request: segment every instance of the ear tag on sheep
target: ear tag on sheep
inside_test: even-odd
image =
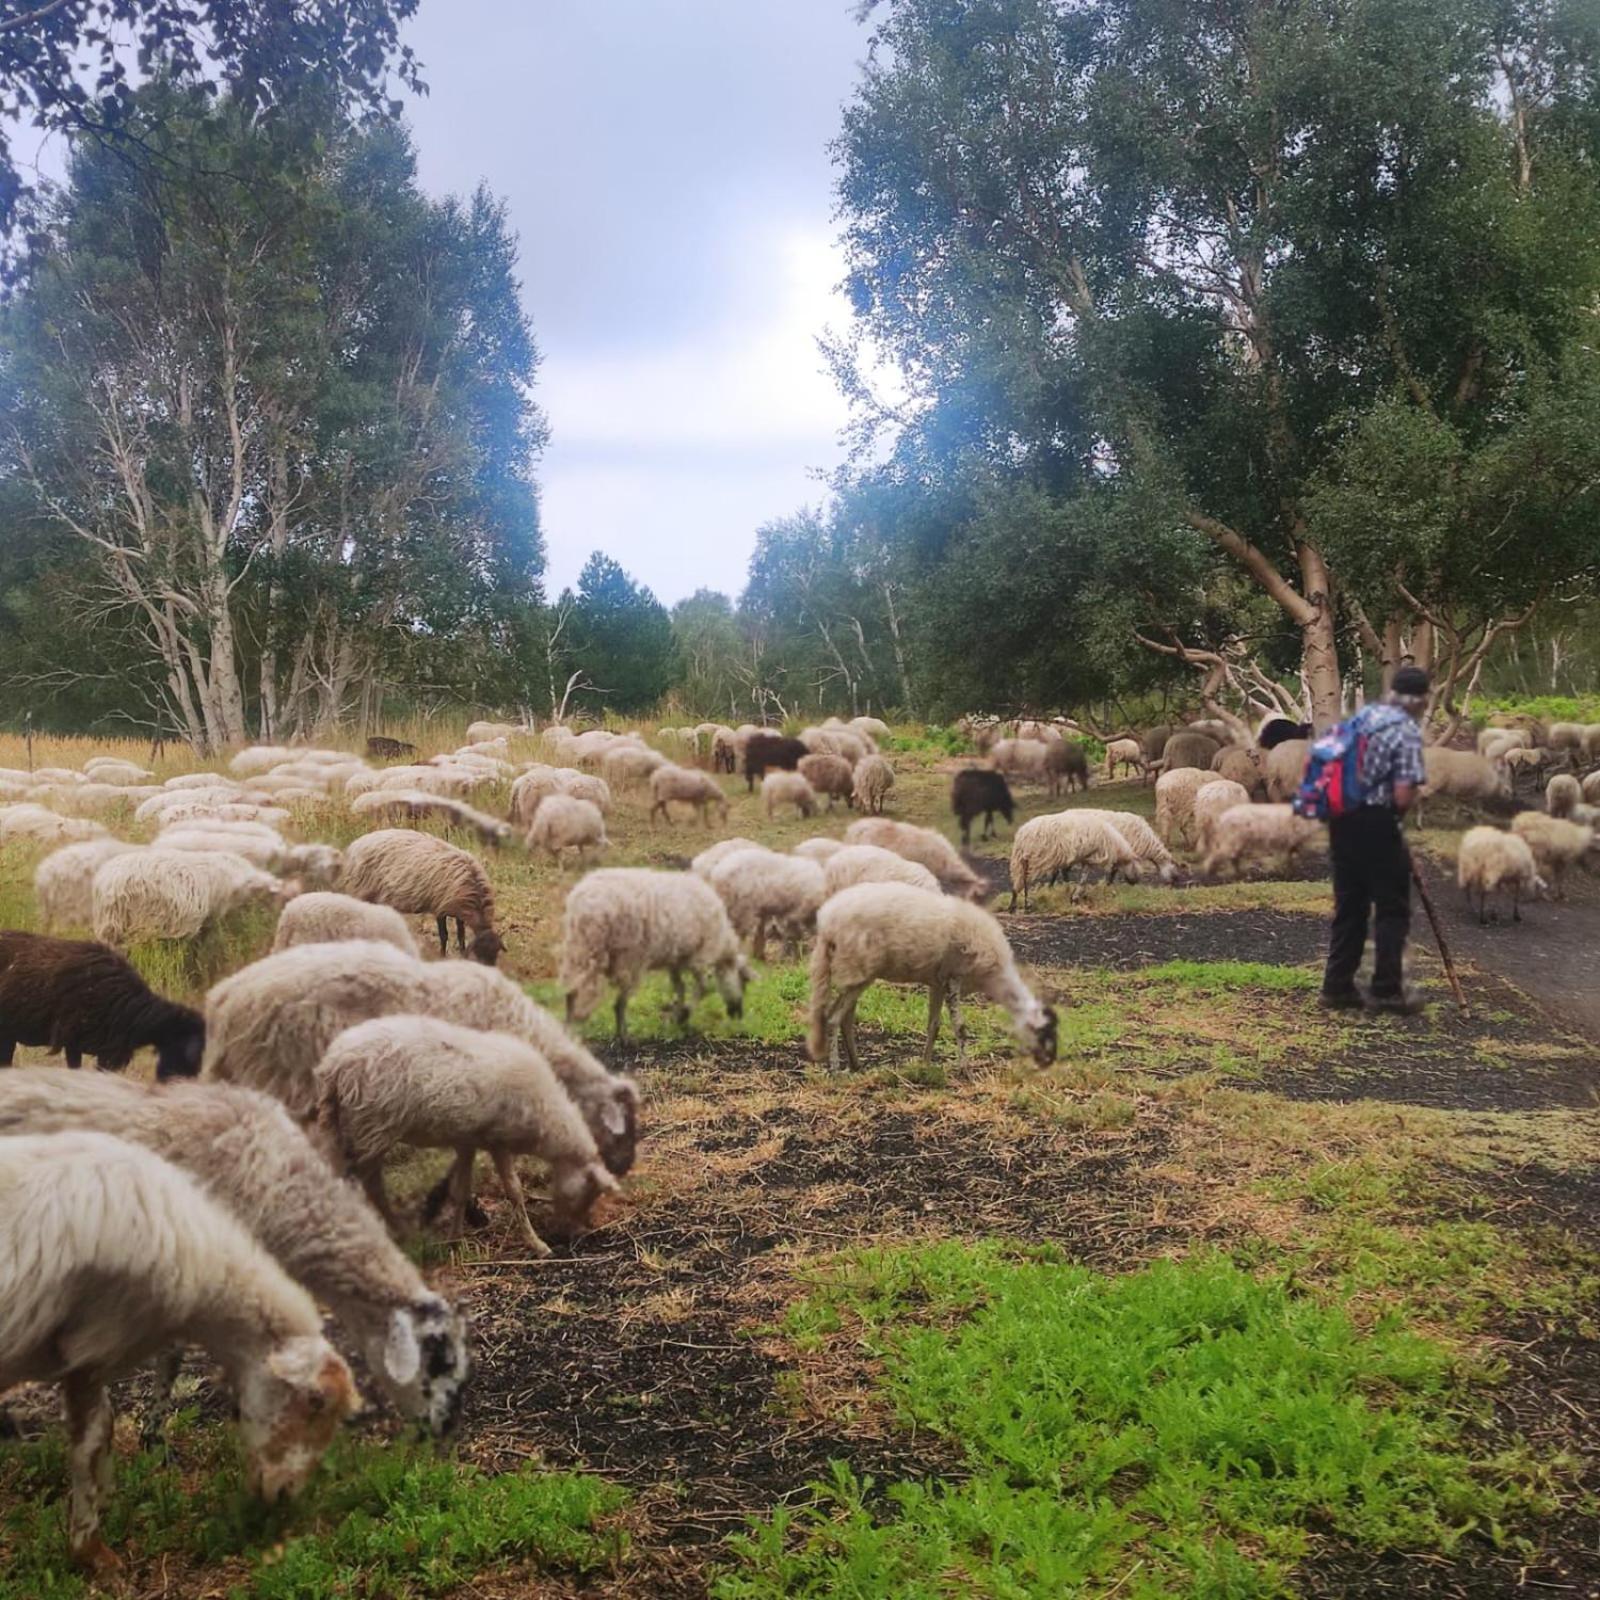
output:
[[[398,1384],[409,1384],[418,1376],[421,1364],[421,1353],[411,1322],[403,1310],[396,1310],[391,1316],[384,1352],[384,1366],[390,1380]]]

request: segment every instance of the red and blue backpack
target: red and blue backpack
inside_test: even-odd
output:
[[[1365,804],[1369,793],[1360,778],[1369,737],[1385,712],[1393,715],[1393,707],[1367,706],[1342,723],[1335,725],[1312,744],[1302,779],[1290,805],[1297,816],[1325,822],[1354,812]]]

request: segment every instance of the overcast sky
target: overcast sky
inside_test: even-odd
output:
[[[849,0],[425,0],[406,36],[425,64],[430,96],[408,104],[424,181],[431,190],[467,192],[481,179],[506,200],[520,239],[524,296],[544,359],[536,389],[553,434],[539,474],[551,593],[573,580],[591,549],[605,549],[669,605],[703,585],[738,591],[759,524],[825,497],[813,471],[835,465],[844,408],[814,343],[828,323],[843,328],[828,146],[866,45]]]

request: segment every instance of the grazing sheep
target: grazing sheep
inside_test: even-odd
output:
[[[665,764],[665,759],[659,752],[624,744],[613,747],[604,754],[601,763],[601,774],[614,791],[632,790],[645,787],[654,771]]]
[[[1266,757],[1263,750],[1230,746],[1218,752],[1211,763],[1211,770],[1218,779],[1225,779],[1243,786],[1249,799],[1266,798]]]
[[[197,853],[161,848],[149,848],[116,855],[97,868],[92,885],[92,928],[98,941],[122,946],[141,939],[192,939],[215,918],[252,902],[283,902],[298,893],[298,885],[262,871],[237,854],[218,852]]]
[[[769,929],[781,936],[786,954],[792,954],[814,926],[817,910],[827,893],[822,866],[802,858],[757,847],[729,854],[713,867],[708,881],[725,906],[732,925],[741,942],[749,944],[756,960],[764,960]]]
[[[852,798],[855,805],[868,815],[882,815],[888,791],[894,787],[895,779],[893,767],[885,758],[873,752],[855,764],[852,787]]]
[[[972,821],[982,812],[984,819],[984,829],[981,837],[985,839],[995,836],[994,813],[999,812],[1009,826],[1014,821],[1014,804],[1012,794],[1004,776],[1000,773],[979,768],[965,768],[954,775],[951,788],[951,806],[960,826],[962,846],[969,847]]]
[[[724,825],[728,820],[729,800],[713,777],[697,768],[689,768],[667,763],[652,772],[649,779],[652,801],[650,820],[653,824],[658,811],[666,822],[672,821],[670,807],[673,802],[683,803],[697,809],[701,826],[710,826],[710,808],[717,808]]]
[[[209,828],[199,821],[188,821],[160,829],[154,842],[157,848],[202,853],[230,853],[240,856],[262,871],[275,871],[288,853],[288,845],[275,830],[249,831],[235,827],[220,826]]]
[[[1106,746],[1106,780],[1111,781],[1119,764],[1126,771],[1142,774],[1146,765],[1143,749],[1138,740],[1133,738],[1123,738],[1110,741]]]
[[[1591,804],[1600,804],[1600,769],[1585,775],[1581,780],[1581,786],[1584,802]]]
[[[817,807],[816,795],[808,781],[797,771],[778,770],[769,772],[762,778],[762,795],[765,814],[770,819],[780,807],[794,805],[798,817],[809,818],[815,814]]]
[[[1582,751],[1586,729],[1585,725],[1574,722],[1551,722],[1548,732],[1548,747],[1555,751]]]
[[[1513,789],[1521,779],[1527,779],[1534,783],[1557,761],[1556,751],[1546,748],[1518,748],[1507,750],[1500,760],[1509,776]]]
[[[23,1068],[0,1076],[0,1136],[53,1134],[75,1129],[110,1134],[140,1146],[185,1170],[201,1189],[239,1221],[291,1276],[323,1301],[358,1343],[373,1377],[402,1415],[419,1419],[435,1436],[447,1433],[457,1420],[471,1362],[465,1319],[427,1286],[364,1202],[345,1184],[335,1181],[324,1159],[276,1100],[249,1090],[218,1084],[178,1083],[155,1088],[96,1073],[69,1077],[46,1068]]]
[[[1523,840],[1531,850],[1539,873],[1549,884],[1554,898],[1565,899],[1563,878],[1570,865],[1579,864],[1592,870],[1600,856],[1600,840],[1592,827],[1528,810],[1515,816],[1511,824],[1512,833]]]
[[[421,790],[404,789],[397,791],[378,790],[356,797],[350,808],[353,815],[395,819],[419,819],[433,816],[441,818],[448,824],[474,834],[481,842],[496,848],[510,840],[513,830],[509,822],[476,809],[455,798],[430,794]]]
[[[1476,747],[1478,753],[1490,759],[1498,759],[1512,748],[1531,748],[1533,741],[1527,730],[1491,726],[1483,729],[1477,734]]]
[[[754,841],[740,836],[734,836],[716,842],[694,857],[690,864],[690,871],[709,883],[712,871],[720,861],[741,850],[766,848]]]
[[[1583,756],[1587,761],[1600,760],[1600,723],[1585,725],[1583,741],[1581,748]]]
[[[377,760],[394,760],[413,756],[417,753],[415,745],[410,743],[385,736],[369,736],[366,741],[365,750],[368,757]]]
[[[487,741],[531,736],[535,730],[521,725],[485,720],[475,720],[466,728],[466,737],[469,742]]]
[[[1170,846],[1179,837],[1192,844],[1194,840],[1194,801],[1200,789],[1215,780],[1210,770],[1189,766],[1162,773],[1155,783],[1155,829]]]
[[[741,742],[736,731],[724,725],[712,725],[710,752],[713,771],[731,774],[737,770],[741,749]]]
[[[212,821],[256,821],[279,829],[292,820],[289,812],[280,806],[238,802],[219,802],[203,800],[166,806],[158,813],[160,825],[166,827],[189,821],[199,821],[207,825]]]
[[[1510,798],[1511,786],[1508,776],[1487,759],[1474,753],[1430,746],[1424,750],[1425,784],[1421,800],[1443,797],[1480,804],[1497,802]],[[1417,812],[1421,821],[1420,802]]]
[[[1223,746],[1219,741],[1205,734],[1186,729],[1171,735],[1163,748],[1160,764],[1163,771],[1168,773],[1188,768],[1196,768],[1209,772],[1213,760]]]
[[[229,763],[229,770],[238,778],[265,772],[304,755],[286,747],[274,746],[253,746],[238,752]]]
[[[602,1164],[594,1138],[546,1059],[526,1041],[507,1033],[478,1031],[422,1015],[394,1015],[361,1022],[334,1038],[315,1069],[318,1132],[332,1160],[356,1177],[381,1216],[393,1223],[383,1183],[383,1161],[396,1145],[448,1148],[459,1153],[448,1184],[455,1206],[457,1232],[464,1226],[472,1179],[472,1157],[479,1147],[489,1150],[524,1243],[539,1257],[552,1253],[530,1223],[515,1163],[517,1154],[536,1154],[550,1165],[553,1206],[563,1233],[583,1224],[600,1194],[616,1192],[617,1184]]]
[[[317,1307],[231,1216],[184,1173],[143,1148],[99,1133],[74,1132],[0,1139],[0,1391],[28,1381],[60,1383],[70,1439],[71,1486],[66,1520],[73,1559],[108,1577],[120,1564],[98,1535],[100,1515],[111,1486],[113,1413],[106,1388],[112,1379],[173,1343],[198,1343],[221,1364],[237,1399],[248,1488],[270,1502],[301,1488],[359,1398],[347,1366],[323,1336]]]
[[[1247,859],[1284,856],[1287,869],[1295,867],[1301,851],[1321,843],[1322,829],[1318,823],[1296,816],[1287,804],[1241,805],[1232,807],[1214,819],[1211,825],[1211,847],[1201,870],[1208,876],[1219,876],[1224,865],[1237,874]]]
[[[748,791],[753,792],[756,781],[772,770],[794,771],[803,757],[810,752],[803,740],[767,733],[761,730],[752,730],[746,737],[742,752]]]
[[[1266,760],[1266,790],[1269,801],[1276,803],[1288,802],[1296,793],[1303,778],[1311,747],[1309,740],[1297,739],[1276,744],[1268,753]]]
[[[889,737],[891,730],[886,723],[875,717],[863,715],[851,718],[848,727],[862,738],[875,741]]]
[[[23,802],[0,808],[0,841],[24,840],[41,843],[62,844],[108,837],[108,831],[104,825],[91,819],[64,817],[40,805]]]
[[[1069,794],[1075,787],[1086,792],[1090,785],[1087,754],[1081,742],[1058,737],[1047,743],[1046,769],[1051,780],[1050,792],[1055,795],[1063,785]]]
[[[825,753],[813,753],[801,758],[797,770],[817,794],[827,796],[828,810],[832,810],[836,799],[843,798],[848,806],[853,804],[855,770],[850,761],[843,756]]]
[[[948,1001],[960,1059],[965,1060],[965,1032],[958,1005],[962,995],[976,995],[1005,1007],[1020,1038],[1041,1066],[1055,1060],[1057,1035],[1056,1013],[1037,999],[1023,982],[1000,924],[986,912],[970,904],[897,883],[867,883],[846,889],[827,900],[818,914],[816,939],[810,966],[808,1053],[813,1061],[835,1060],[841,1039],[852,1070],[860,1067],[855,1035],[855,1014],[860,995],[874,980],[927,985],[929,992],[929,1018],[923,1060],[931,1060],[943,1005]]]
[[[993,771],[1017,779],[1044,784],[1052,796],[1057,793],[1059,775],[1052,771],[1048,763],[1051,746],[1042,740],[1014,738],[998,740],[991,748],[989,758]]]
[[[325,891],[302,894],[287,904],[280,915],[271,950],[278,951],[305,944],[323,944],[354,940],[373,940],[385,942],[415,958],[421,956],[414,935],[401,913],[386,905],[371,903],[346,894]]]
[[[797,856],[814,861],[822,865],[845,847],[842,840],[826,836],[816,836],[794,845],[789,853]]]
[[[1141,866],[1141,876],[1145,865],[1153,868],[1161,884],[1170,884],[1175,881],[1178,871],[1175,861],[1152,827],[1143,817],[1131,812],[1109,810],[1099,813],[1122,837]]]
[[[89,927],[92,921],[92,891],[94,874],[105,861],[139,847],[108,837],[63,846],[41,860],[34,872],[34,888],[41,926],[47,932],[73,927]]]
[[[580,1021],[591,1013],[608,981],[616,986],[615,1011],[617,1040],[626,1041],[626,1003],[645,972],[665,969],[670,975],[676,999],[675,1014],[680,1025],[689,1019],[683,983],[684,972],[711,973],[731,1017],[742,1016],[744,984],[752,977],[720,896],[698,875],[638,869],[602,869],[583,878],[568,894],[564,916],[560,980],[567,995],[567,1022]]]
[[[529,850],[546,850],[559,866],[565,851],[574,850],[581,864],[586,850],[593,849],[600,853],[609,848],[604,817],[599,807],[589,801],[562,794],[550,794],[540,801],[528,829],[525,842]]]
[[[966,864],[948,840],[934,830],[884,818],[864,818],[850,824],[844,835],[845,843],[875,845],[917,862],[929,869],[946,890],[972,900],[982,899],[984,892],[983,882]]]
[[[341,889],[358,898],[384,904],[406,914],[434,915],[442,954],[448,950],[448,919],[455,919],[458,949],[467,954],[466,928],[473,929],[472,958],[493,967],[505,945],[494,926],[495,904],[493,888],[481,863],[472,854],[436,837],[405,829],[386,829],[361,836],[346,849]]]
[[[894,852],[870,845],[847,845],[833,852],[823,864],[825,892],[830,897],[846,888],[865,882],[897,882],[935,894],[943,893],[937,880],[927,868]]]
[[[1191,811],[1197,847],[1201,854],[1209,853],[1213,826],[1217,818],[1230,809],[1251,803],[1251,795],[1243,784],[1227,779],[1213,779],[1202,784],[1193,796]]]
[[[1521,922],[1520,899],[1545,892],[1547,885],[1539,873],[1533,852],[1526,840],[1514,833],[1503,832],[1491,826],[1474,826],[1463,835],[1458,850],[1457,871],[1458,883],[1470,905],[1474,891],[1478,895],[1477,913],[1480,926],[1487,921],[1486,906],[1488,893],[1503,888],[1511,898],[1513,922]]]
[[[1577,778],[1570,774],[1558,774],[1550,779],[1546,787],[1546,809],[1552,817],[1569,817],[1573,807],[1582,802],[1582,788]]]
[[[84,772],[91,782],[119,787],[131,787],[153,782],[154,774],[134,763],[111,757],[94,757],[85,763]]]
[[[102,1069],[117,1070],[127,1066],[135,1051],[148,1046],[157,1052],[157,1077],[192,1076],[199,1071],[205,1040],[204,1020],[192,1009],[156,995],[126,958],[105,945],[10,930],[0,932],[0,1066],[10,1067],[17,1044],[64,1052],[69,1068],[79,1068],[84,1055],[92,1055]]]
[[[1016,830],[1010,858],[1011,896],[1007,911],[1014,911],[1020,893],[1025,911],[1031,909],[1031,886],[1058,878],[1070,884],[1074,867],[1105,867],[1108,883],[1120,871],[1130,882],[1137,881],[1141,873],[1133,851],[1119,830],[1111,825],[1105,814],[1091,810],[1076,810],[1036,817]]]
[[[26,791],[26,799],[62,815],[74,817],[98,817],[107,815],[123,807],[163,794],[162,790],[146,786],[125,787],[95,782],[88,782],[77,785],[37,785]]]

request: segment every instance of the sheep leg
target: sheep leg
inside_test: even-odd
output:
[[[75,1047],[68,1047],[63,1051],[67,1067],[73,1070],[81,1069],[82,1062],[82,1051]]]
[[[388,1199],[384,1182],[382,1157],[357,1167],[356,1175],[370,1202],[388,1227],[394,1228],[394,1217]]]
[[[627,1043],[626,1024],[626,1014],[629,995],[629,989],[619,982],[614,1003],[615,1029],[617,1043]]]
[[[959,986],[951,984],[946,1003],[957,1045],[958,1065],[964,1067],[967,1057],[967,1034],[959,1003]]]
[[[855,1072],[861,1070],[856,1038],[856,1005],[866,985],[857,985],[841,996],[839,1007],[839,1030],[850,1069]]]
[[[472,1198],[472,1182],[476,1151],[474,1146],[458,1147],[454,1163],[446,1180],[452,1215],[448,1224],[454,1237],[458,1237],[465,1232]]]
[[[516,1169],[515,1158],[509,1150],[493,1149],[491,1155],[502,1189],[515,1214],[520,1235],[523,1241],[534,1254],[542,1258],[552,1254],[551,1248],[534,1230],[527,1214],[525,1199]]]
[[[14,1055],[16,1047],[16,1040],[8,1037],[0,1040],[0,1067],[9,1067],[13,1065]]]
[[[140,1434],[141,1447],[148,1450],[157,1447],[162,1441],[162,1426],[165,1419],[172,1412],[174,1391],[182,1367],[183,1351],[181,1345],[172,1345],[163,1349],[157,1356],[153,1365],[153,1391]]]
[[[1520,889],[1513,885],[1511,894],[1512,906],[1512,919],[1514,923],[1519,923],[1523,920],[1520,913]]]
[[[943,979],[937,979],[929,984],[929,1012],[923,1061],[931,1064],[940,1021],[941,1011],[944,1002],[945,984]]]
[[[467,950],[463,918],[457,917],[455,922],[457,937],[457,947],[460,954],[465,955]]]
[[[437,932],[440,947],[441,957],[448,954],[448,922],[445,916],[441,915],[436,918]]]
[[[65,1417],[70,1441],[70,1483],[68,1513],[69,1547],[75,1562],[107,1577],[122,1569],[121,1560],[105,1545],[99,1533],[101,1511],[112,1487],[112,1410],[105,1384],[94,1374],[73,1371],[64,1378],[62,1385]]]
[[[675,967],[670,970],[670,977],[675,997],[673,1011],[674,1017],[680,1027],[686,1025],[691,1012],[686,999],[684,978],[682,969]]]

